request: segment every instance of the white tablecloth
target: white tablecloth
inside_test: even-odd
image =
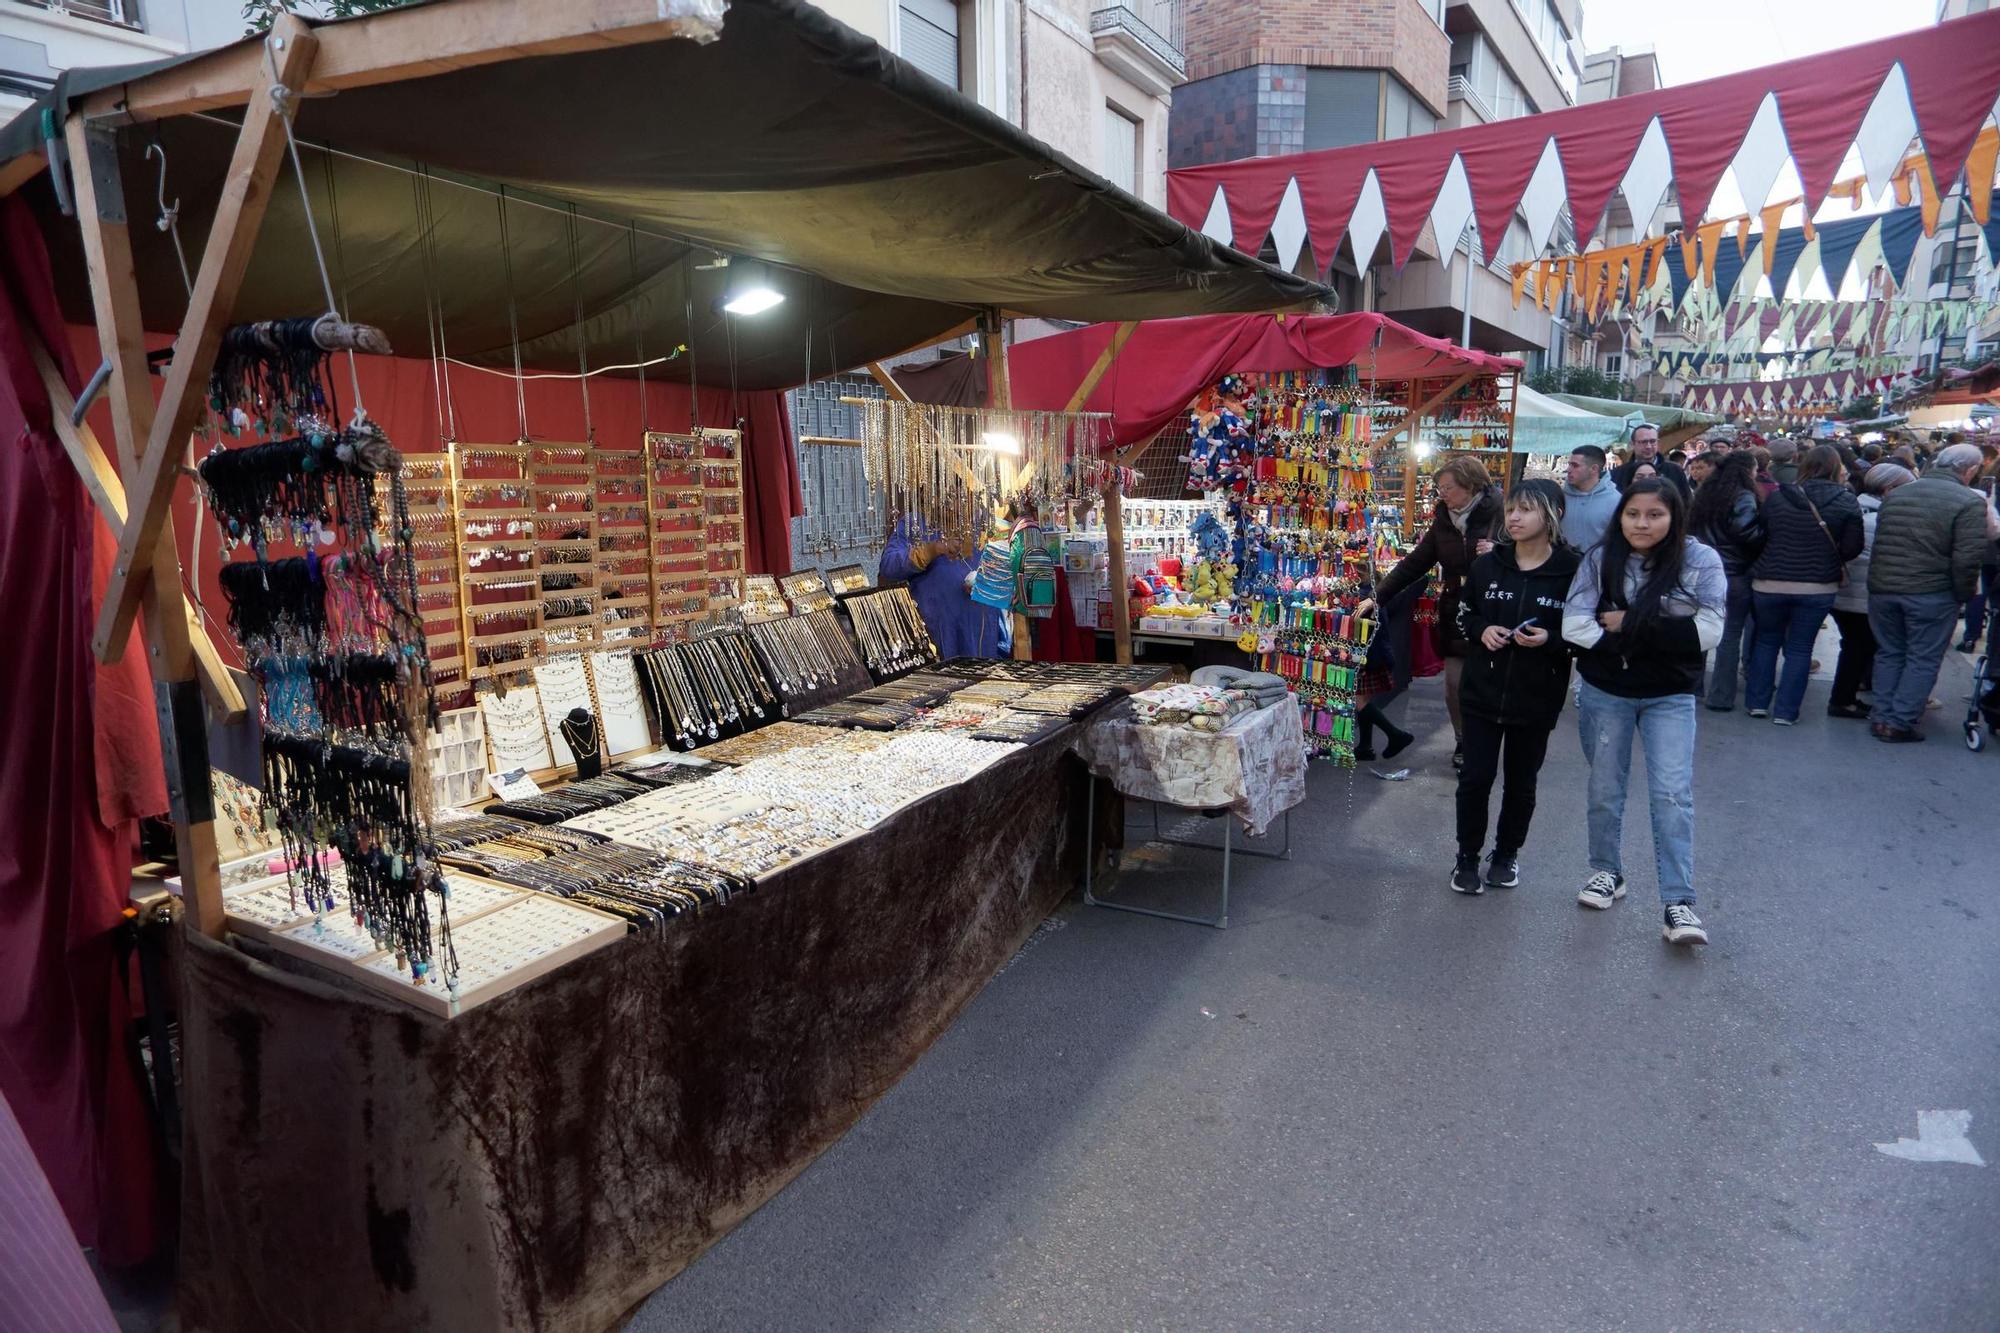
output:
[[[1194,809],[1229,809],[1240,818],[1251,836],[1260,836],[1275,818],[1305,798],[1306,761],[1297,701],[1288,697],[1284,702],[1239,716],[1220,732],[1205,732],[1182,726],[1146,726],[1136,722],[1126,701],[1104,710],[1086,722],[1072,748],[1096,776],[1109,780],[1122,795]]]

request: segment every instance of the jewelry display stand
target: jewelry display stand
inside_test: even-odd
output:
[[[832,608],[835,604],[834,593],[823,576],[815,571],[800,571],[785,576],[778,581],[793,614],[802,615]]]
[[[491,771],[503,773],[522,768],[532,772],[555,768],[538,689],[530,686],[511,689],[504,698],[493,692],[480,695],[479,705],[486,729],[487,749]]]
[[[783,702],[786,715],[792,716],[868,686],[871,682],[869,671],[858,655],[854,641],[832,610],[821,611],[748,625],[747,634]]]
[[[651,638],[652,593],[647,531],[648,521],[644,449],[609,448],[599,445],[594,450],[598,544],[598,602],[601,640],[643,642]]]
[[[657,636],[668,639],[684,638],[709,612],[704,489],[699,436],[648,432],[645,447],[652,595],[652,623]]]
[[[587,660],[606,749],[613,757],[645,749],[656,743],[649,728],[632,652],[629,648],[589,653]]]
[[[481,710],[474,706],[441,713],[440,730],[427,734],[434,804],[442,809],[464,806],[485,797],[486,742],[481,723]]]
[[[876,592],[849,597],[843,600],[868,670],[877,682],[883,682],[937,661],[939,655],[908,586],[900,585]]]
[[[710,614],[734,606],[740,601],[746,554],[740,432],[705,430],[699,435],[705,524],[705,553]]]
[[[470,657],[465,674],[474,680],[523,670],[538,653],[542,613],[535,567],[535,520],[529,474],[530,451],[527,447],[455,444],[451,447],[464,639]]]
[[[749,575],[743,581],[743,594],[740,612],[745,624],[752,624],[781,618],[790,614],[791,610],[780,588],[778,580],[768,575]]]
[[[552,657],[536,666],[533,671],[539,703],[547,735],[552,741],[559,736],[562,722],[576,708],[595,716],[595,703],[584,655],[566,654],[559,657]],[[568,763],[558,754],[555,762],[559,765]]]
[[[442,708],[471,704],[459,586],[460,568],[454,511],[451,455],[446,453],[404,454],[405,482],[413,531],[413,565],[417,586],[417,596],[436,695]]]
[[[599,630],[598,575],[600,557],[598,520],[595,507],[597,482],[591,446],[580,444],[535,445],[531,459],[536,574],[540,597],[544,652],[555,654],[595,644]]]

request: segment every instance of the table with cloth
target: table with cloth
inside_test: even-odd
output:
[[[1098,900],[1086,873],[1086,900],[1096,905],[1215,925],[1226,925],[1231,847],[1229,825],[1239,819],[1250,837],[1258,837],[1305,797],[1306,762],[1297,698],[1288,696],[1282,703],[1239,715],[1220,731],[1203,731],[1180,725],[1147,725],[1138,721],[1128,700],[1102,711],[1085,723],[1071,745],[1093,777],[1105,779],[1123,796],[1202,812],[1228,810],[1235,818],[1225,824],[1222,910],[1213,920]],[[1289,855],[1289,824],[1285,849],[1279,856]],[[1244,855],[1273,855],[1244,849]]]

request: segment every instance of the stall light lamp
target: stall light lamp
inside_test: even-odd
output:
[[[1021,442],[1018,436],[1005,431],[987,431],[982,434],[981,448],[995,452],[1018,456],[1021,452]]]
[[[739,290],[724,302],[722,309],[728,313],[744,316],[754,316],[765,312],[784,302],[784,295],[767,286],[754,286]]]
[[[1436,444],[1430,440],[1420,440],[1415,447],[1415,456],[1421,460],[1428,459],[1436,453]]]

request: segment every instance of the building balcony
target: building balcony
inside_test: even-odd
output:
[[[1090,28],[1096,54],[1107,66],[1152,96],[1166,96],[1186,78],[1184,0],[1119,0],[1098,5],[1091,13]]]
[[[26,5],[77,18],[137,30],[144,30],[139,15],[137,0],[19,0]]]
[[[1496,119],[1494,111],[1475,85],[1462,75],[1451,75],[1447,84],[1447,101],[1463,101],[1477,117],[1478,123],[1489,123]]]

